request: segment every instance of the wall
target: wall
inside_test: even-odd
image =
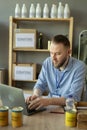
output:
[[[8,55],[9,39],[9,16],[14,16],[14,12],[16,3],[20,3],[20,8],[24,2],[25,3],[27,7],[27,9],[29,8],[31,3],[35,3],[36,6],[36,3],[40,2],[40,3],[43,8],[44,3],[48,3],[48,4],[51,9],[51,5],[54,3],[58,5],[58,2],[61,1],[63,4],[68,3],[70,7],[71,11],[71,16],[75,17],[74,18],[74,28],[73,45],[73,56],[77,57],[77,51],[79,39],[79,33],[83,30],[87,28],[87,15],[86,17],[87,11],[87,0],[54,0],[55,1],[51,0],[46,1],[48,0],[0,0],[0,67],[5,67],[7,70],[8,66]]]

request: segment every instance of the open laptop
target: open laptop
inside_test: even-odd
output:
[[[17,107],[20,106],[24,108],[23,110],[23,114],[27,115],[31,115],[36,113],[39,112],[46,110],[44,109],[46,108],[42,108],[38,110],[33,109],[35,110],[31,110],[27,109],[27,106],[25,102],[24,94],[22,89],[17,88],[3,84],[0,84],[0,97],[3,105],[6,106],[8,106],[11,110],[13,107]]]

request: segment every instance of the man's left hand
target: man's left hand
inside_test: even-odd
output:
[[[31,101],[30,106],[29,104],[29,109],[36,109],[37,110],[45,106],[48,106],[49,104],[49,98],[37,97],[39,98],[34,99],[36,100]]]

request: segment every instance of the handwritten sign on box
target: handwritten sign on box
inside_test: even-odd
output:
[[[34,29],[15,29],[14,32],[14,49],[15,47],[18,48],[28,48],[26,47],[31,48],[36,48],[36,30]]]
[[[36,65],[34,64],[21,64],[15,65],[14,63],[13,68],[13,72],[14,70],[13,75],[13,79],[16,80],[26,81],[31,80],[35,80],[36,78]]]

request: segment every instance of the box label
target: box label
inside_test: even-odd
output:
[[[17,33],[16,36],[16,47],[34,47],[35,46],[35,42],[34,33]]]
[[[31,66],[15,66],[14,75],[14,79],[17,80],[33,80],[33,67]]]

